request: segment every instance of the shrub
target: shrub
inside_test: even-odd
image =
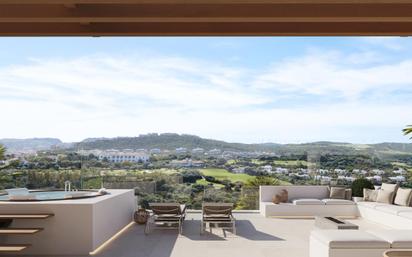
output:
[[[365,188],[370,189],[374,189],[374,186],[372,182],[364,178],[360,178],[362,179],[356,179],[352,184],[352,195],[355,197],[363,197],[363,189]]]

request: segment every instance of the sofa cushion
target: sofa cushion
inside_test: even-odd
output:
[[[355,203],[353,201],[342,199],[323,199],[322,201],[327,205],[354,205]]]
[[[296,205],[324,205],[326,204],[322,201],[318,199],[297,199],[293,201],[293,204]]]
[[[395,198],[396,193],[399,187],[399,185],[398,184],[394,184],[382,183],[380,190],[387,191],[388,193],[388,191],[393,193],[391,199],[390,203],[393,203]],[[379,198],[379,194],[378,192],[378,196]]]
[[[376,202],[381,203],[391,204],[393,203],[393,199],[394,191],[385,190],[381,189],[382,190],[379,190]]]
[[[368,230],[367,232],[372,234],[390,243],[392,248],[412,248],[412,230],[407,230],[387,229],[383,229],[379,230]]]
[[[348,200],[352,200],[352,190],[350,187],[349,189],[345,189],[345,199]]]
[[[412,211],[400,211],[398,214],[398,216],[410,219],[412,220]]]
[[[346,189],[341,187],[331,187],[330,189],[330,193],[329,198],[334,199],[345,199],[346,193]]]
[[[410,206],[411,199],[412,195],[412,189],[407,189],[399,188],[397,191],[396,196],[394,202],[397,205],[406,206]]]
[[[311,237],[312,237],[327,245],[329,248],[342,249],[386,249],[390,248],[390,243],[382,239],[364,231],[356,230],[313,230],[311,233]]]
[[[388,204],[384,204],[386,205],[378,205],[374,207],[377,210],[388,213],[395,215],[398,215],[399,212],[404,211],[412,211],[412,207],[400,206]]]
[[[375,209],[375,207],[380,206],[386,205],[385,204],[374,202],[360,201],[362,202],[357,202],[358,207],[359,206],[366,207],[373,209]]]
[[[365,201],[369,201],[376,202],[377,198],[378,190],[376,190],[364,188],[363,191],[363,196],[364,194],[363,199]]]

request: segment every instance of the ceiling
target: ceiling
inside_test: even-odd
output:
[[[0,36],[186,36],[331,36],[386,35],[407,36],[412,35],[412,0],[0,0]]]

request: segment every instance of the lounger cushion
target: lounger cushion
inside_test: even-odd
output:
[[[355,203],[353,201],[341,199],[323,199],[322,201],[327,205],[355,205]]]
[[[318,199],[297,199],[293,201],[293,204],[296,205],[324,205],[326,204],[322,201]]]
[[[410,211],[400,211],[398,214],[398,216],[410,219],[412,220],[412,210]]]
[[[391,247],[394,248],[412,248],[412,230],[406,230],[386,229],[383,229],[379,230],[371,230],[367,231],[367,232],[372,234],[391,243]]]
[[[358,230],[313,230],[311,233],[311,237],[312,237],[327,245],[329,248],[340,249],[386,249],[390,248],[390,243],[378,237],[366,232]]]

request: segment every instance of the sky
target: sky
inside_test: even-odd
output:
[[[78,141],[91,137],[137,136],[141,134],[170,132],[189,134],[232,142],[255,143],[271,142],[280,143],[299,143],[319,141],[331,141],[356,143],[411,142],[401,132],[402,128],[412,123],[412,38],[402,37],[166,37],[27,38],[0,38],[0,138],[56,137],[66,142]]]

